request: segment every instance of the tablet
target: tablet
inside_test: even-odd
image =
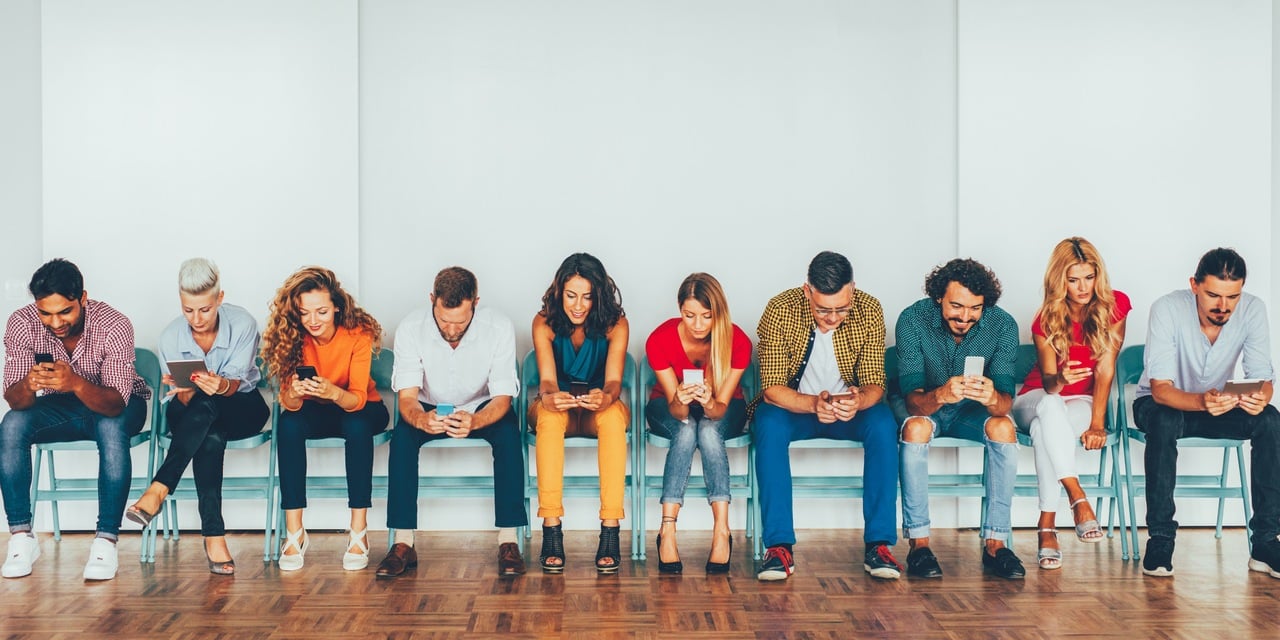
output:
[[[1246,395],[1262,391],[1264,380],[1258,379],[1244,379],[1242,380],[1229,380],[1225,385],[1222,393],[1228,395]]]
[[[191,379],[196,372],[207,372],[207,368],[203,360],[180,360],[178,361],[168,361],[167,365],[174,382],[174,387],[188,389],[195,388],[195,384]]]

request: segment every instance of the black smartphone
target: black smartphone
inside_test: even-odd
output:
[[[314,366],[304,365],[296,367],[296,375],[299,380],[305,380],[317,377],[317,371]]]
[[[571,381],[570,386],[570,393],[576,397],[588,395],[590,391],[589,384],[584,381]]]
[[[52,354],[46,353],[34,353],[35,364],[54,364],[54,358]]]

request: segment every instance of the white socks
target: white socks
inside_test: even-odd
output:
[[[399,544],[405,544],[411,547],[414,547],[415,530],[409,530],[397,529],[395,532],[394,543]]]

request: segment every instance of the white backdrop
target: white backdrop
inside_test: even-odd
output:
[[[144,347],[176,313],[173,278],[182,258],[205,254],[221,264],[229,299],[264,317],[270,294],[288,272],[306,262],[332,266],[390,332],[424,298],[437,269],[459,263],[478,272],[483,302],[512,315],[524,350],[528,323],[559,260],[583,249],[602,258],[621,288],[633,328],[631,353],[641,356],[647,331],[674,312],[673,290],[689,271],[708,270],[724,282],[738,323],[750,333],[768,297],[801,281],[808,258],[828,247],[851,257],[858,285],[883,300],[889,325],[918,296],[929,267],[960,254],[992,265],[1005,283],[1005,305],[1025,328],[1036,306],[1046,253],[1059,238],[1078,233],[1096,241],[1110,262],[1115,283],[1136,300],[1129,343],[1141,343],[1149,301],[1185,282],[1200,252],[1219,243],[1238,247],[1253,267],[1248,289],[1273,300],[1271,197],[1271,4],[1262,0],[1221,5],[1200,2],[1056,3],[1045,5],[971,0],[905,3],[637,2],[412,2],[407,0],[234,2],[203,6],[144,1],[45,0],[41,17],[30,2],[13,7],[15,46],[38,47],[38,59],[0,57],[0,81],[19,101],[0,101],[0,132],[44,132],[20,146],[0,145],[0,166],[42,164],[41,195],[0,195],[6,229],[42,251],[0,262],[19,294],[40,260],[63,255],[82,265],[91,293],[131,314]],[[470,501],[425,501],[422,520],[432,528],[480,529],[493,524],[490,504]],[[861,527],[859,508],[816,500],[798,505],[798,527]],[[940,526],[977,524],[977,503],[939,498],[933,513]],[[423,462],[427,472],[473,473],[489,463],[479,451]],[[796,465],[835,468],[861,464],[846,453],[798,452]],[[341,502],[321,502],[307,514],[310,527],[343,527]],[[229,527],[261,527],[261,505],[228,502]],[[229,455],[228,473],[256,473],[266,462],[261,451]],[[594,501],[568,503],[569,527],[595,527]],[[66,506],[64,526],[92,527],[91,505]],[[1212,521],[1207,503],[1179,511],[1183,524]],[[681,526],[708,526],[708,510],[693,504]],[[1034,500],[1017,501],[1016,524],[1033,522]],[[313,467],[342,468],[339,455],[313,455]],[[590,471],[594,456],[570,455],[570,470]],[[15,212],[40,209],[43,235]],[[956,468],[956,454],[938,452],[934,469]],[[382,503],[377,500],[370,523],[383,525]],[[189,504],[182,523],[198,523]]]

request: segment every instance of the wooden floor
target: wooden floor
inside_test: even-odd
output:
[[[120,575],[112,582],[85,584],[80,577],[90,540],[87,534],[66,535],[60,544],[43,535],[41,556],[31,577],[0,581],[0,634],[7,638],[263,638],[469,638],[492,637],[565,638],[1037,638],[1082,637],[1175,638],[1274,638],[1280,635],[1280,580],[1248,570],[1244,533],[1237,528],[1216,541],[1211,529],[1180,532],[1173,578],[1145,578],[1135,563],[1120,561],[1119,539],[1085,546],[1063,532],[1064,568],[1049,572],[1034,569],[1034,533],[1018,531],[1015,540],[1029,571],[1026,580],[1009,581],[981,576],[976,534],[971,531],[935,531],[933,541],[947,577],[937,580],[876,581],[861,571],[861,531],[801,531],[796,575],[786,582],[757,582],[746,541],[738,531],[731,575],[706,577],[702,569],[709,543],[709,532],[687,532],[680,538],[688,572],[682,576],[659,576],[651,539],[648,564],[625,560],[620,575],[598,576],[592,568],[596,533],[567,532],[568,568],[563,576],[544,575],[533,566],[526,576],[507,581],[496,577],[494,532],[419,534],[418,551],[436,550],[437,558],[396,580],[375,580],[374,567],[358,573],[340,569],[345,534],[313,532],[305,569],[289,575],[261,562],[259,534],[231,535],[239,570],[234,579],[211,575],[206,571],[199,536],[193,533],[174,543],[161,540],[155,566],[137,563],[138,535],[122,539]],[[386,538],[375,532],[375,566]],[[904,543],[895,550],[902,561]]]

